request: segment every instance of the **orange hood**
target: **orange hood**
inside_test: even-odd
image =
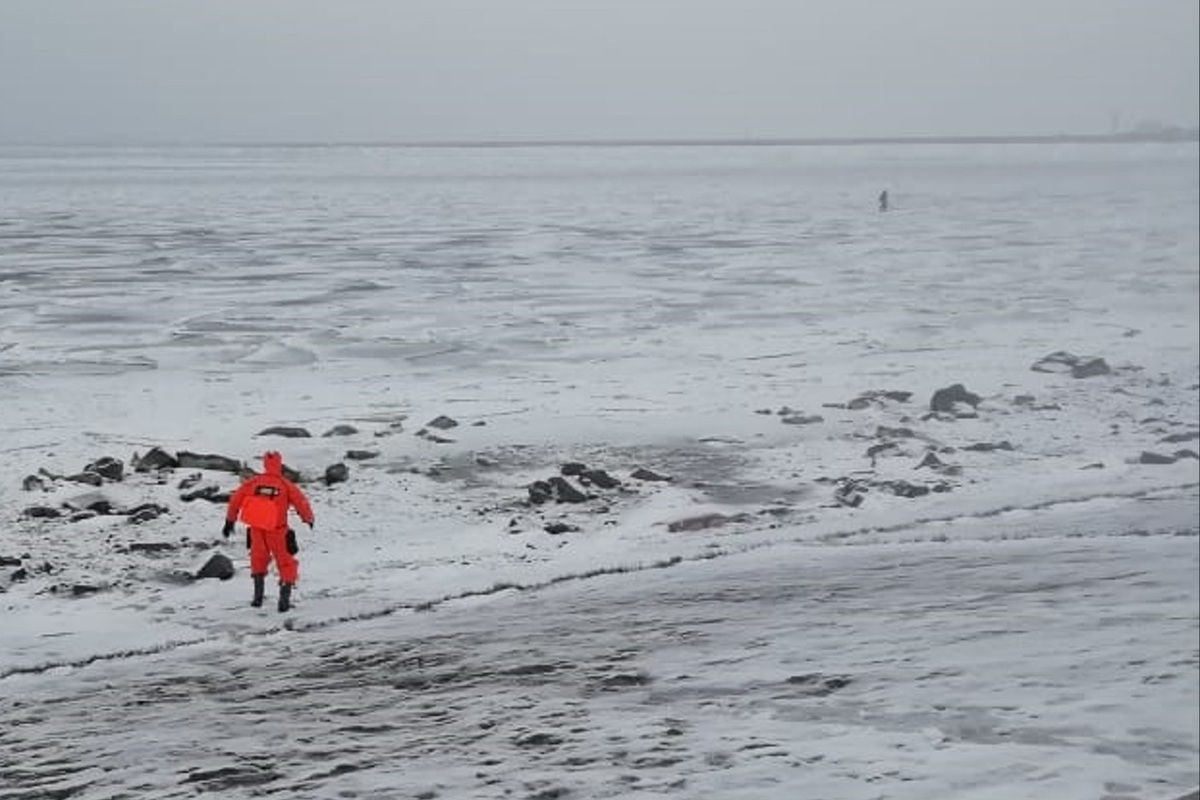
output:
[[[276,451],[267,451],[262,457],[264,473],[272,475],[281,475],[283,463],[281,454]]]

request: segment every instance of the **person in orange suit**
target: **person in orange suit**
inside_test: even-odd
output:
[[[294,531],[288,525],[289,508],[294,509],[302,521],[312,529],[314,518],[310,504],[304,493],[283,475],[283,460],[279,452],[269,451],[262,456],[263,472],[247,478],[229,498],[222,535],[228,540],[238,519],[248,526],[248,542],[251,574],[254,590],[251,606],[262,606],[265,579],[270,562],[274,559],[279,578],[278,611],[283,612],[290,610],[292,589],[298,577],[298,563],[295,555],[298,549]]]

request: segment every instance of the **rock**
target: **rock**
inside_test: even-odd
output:
[[[102,498],[88,504],[84,509],[98,515],[109,515],[121,512],[107,499]]]
[[[22,489],[26,491],[45,490],[46,486],[42,478],[36,475],[27,475],[22,482]]]
[[[227,580],[233,577],[235,571],[231,559],[223,554],[219,553],[214,553],[195,575],[196,579],[215,578],[221,580]]]
[[[928,451],[922,461],[914,469],[931,468],[936,470],[946,466],[944,462],[943,463],[933,451]]]
[[[1193,430],[1191,431],[1167,435],[1158,441],[1161,443],[1180,443],[1200,439],[1200,431]]]
[[[103,484],[103,479],[99,474],[92,472],[82,472],[71,475],[65,477],[65,480],[77,483],[99,487]]]
[[[794,425],[806,425],[824,422],[824,418],[820,415],[808,415],[796,414],[794,415],[788,415],[781,417],[781,421],[785,424]]]
[[[976,408],[982,400],[980,396],[966,390],[962,384],[955,384],[936,391],[931,398],[930,407],[933,412],[956,414],[956,406],[961,403]]]
[[[124,476],[124,466],[122,462],[111,457],[106,456],[88,464],[84,469],[84,473],[94,473],[101,476],[103,479],[115,482],[120,482]]]
[[[527,489],[530,502],[536,505],[540,505],[553,499],[554,495],[554,491],[548,482],[539,480],[528,485]]]
[[[22,512],[22,516],[28,518],[54,519],[62,517],[62,512],[58,509],[46,506],[32,506],[25,508]]]
[[[1149,465],[1162,465],[1175,463],[1178,459],[1173,455],[1166,455],[1148,451],[1143,451],[1138,458],[1138,463]]]
[[[644,468],[639,467],[631,473],[631,478],[638,480],[650,482],[669,482],[673,480],[671,477],[665,476]]]
[[[349,460],[361,461],[373,459],[380,456],[380,452],[375,450],[363,450],[356,449],[352,450],[348,450],[343,457]]]
[[[101,587],[87,584],[74,584],[71,589],[72,596],[79,597],[97,593],[101,591]]]
[[[1111,374],[1112,370],[1103,358],[1094,357],[1085,360],[1081,360],[1071,367],[1071,372],[1073,378],[1080,379]]]
[[[16,557],[0,556],[0,567],[21,566],[22,562],[22,559]]]
[[[347,466],[340,462],[327,467],[324,474],[324,480],[327,485],[331,485],[347,481],[349,477],[349,472]]]
[[[457,421],[445,415],[440,415],[427,423],[425,426],[439,430],[448,430],[459,425]]]
[[[864,500],[866,489],[857,482],[852,480],[846,480],[835,489],[834,498],[839,505],[855,508],[861,506]]]
[[[446,437],[442,437],[431,433],[425,428],[421,428],[415,435],[436,444],[447,444],[454,443],[455,440]]]
[[[865,455],[873,460],[882,453],[892,450],[899,450],[899,445],[895,442],[883,442],[868,447]]]
[[[1067,351],[1056,351],[1040,359],[1031,366],[1032,371],[1051,373],[1070,373],[1073,377],[1078,379],[1111,374],[1112,370],[1103,358],[1091,356],[1079,357]]]
[[[553,535],[558,535],[570,532],[576,532],[580,529],[576,526],[561,522],[553,522],[545,525],[543,529],[547,533]]]
[[[360,431],[355,427],[348,424],[338,424],[333,427],[321,435],[326,438],[337,436],[348,436],[357,434]]]
[[[600,469],[586,470],[579,474],[579,479],[584,485],[593,486],[602,489],[614,489],[620,486],[620,481],[613,477],[605,471]]]
[[[587,465],[579,462],[568,462],[560,465],[560,474],[564,476],[577,476],[585,473],[588,469]]]
[[[259,432],[256,436],[276,436],[286,438],[311,438],[310,432],[306,429],[302,427],[292,426],[271,426]]]
[[[10,580],[13,582],[19,582],[27,580],[29,576],[27,570],[23,568],[21,568],[14,571],[10,576]]]
[[[188,491],[181,492],[179,496],[181,501],[186,502],[191,502],[198,499],[208,500],[212,502],[227,502],[229,495],[228,493],[223,493],[220,487],[214,483],[206,483],[206,484],[198,486]]]
[[[239,475],[243,470],[242,462],[223,456],[215,454],[199,454],[181,450],[177,455],[177,466],[184,469],[201,469],[228,472]]]
[[[996,443],[988,443],[984,442],[971,444],[962,448],[962,450],[980,452],[1005,451],[1010,451],[1014,450],[1013,446],[1006,440]]]
[[[1055,351],[1040,359],[1030,367],[1034,371],[1049,373],[1068,373],[1079,361],[1079,357],[1066,351]]]
[[[931,490],[928,486],[919,484],[914,484],[901,480],[880,482],[878,486],[888,489],[897,496],[907,498],[913,498],[928,495]]]
[[[560,476],[555,476],[549,479],[548,483],[552,487],[556,501],[560,503],[582,503],[591,498],[577,489]]]
[[[899,402],[908,402],[912,395],[910,391],[872,390],[863,393],[846,403],[825,403],[823,407],[848,409],[853,410],[861,410],[873,406],[882,406],[885,400]]]
[[[1193,459],[1200,460],[1200,454],[1193,450],[1189,449],[1183,449],[1175,451],[1174,456],[1178,459],[1188,458]]]
[[[135,455],[131,464],[135,472],[144,472],[157,471],[165,469],[174,469],[180,466],[178,459],[159,447],[154,447],[143,456],[139,457]]]
[[[128,521],[133,524],[140,524],[155,519],[168,512],[168,507],[153,503],[143,503],[126,511]]]

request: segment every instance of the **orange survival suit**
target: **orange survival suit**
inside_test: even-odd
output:
[[[287,611],[290,606],[291,589],[298,577],[298,563],[294,554],[297,550],[294,535],[288,528],[288,507],[294,508],[301,520],[311,528],[315,520],[308,499],[300,489],[283,475],[283,462],[280,453],[268,450],[262,457],[264,471],[245,480],[231,496],[228,503],[223,534],[227,539],[238,517],[249,527],[248,541],[251,577],[254,581],[254,606],[261,606],[264,580],[271,560],[275,560],[280,582],[279,611]]]

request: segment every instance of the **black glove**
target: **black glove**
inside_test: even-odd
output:
[[[285,539],[286,549],[289,554],[294,555],[299,551],[298,545],[294,529],[288,528],[287,530]]]
[[[306,523],[306,524],[310,530],[310,531],[313,530],[314,524],[313,520]]]
[[[234,521],[227,520],[224,525],[222,530],[222,534],[225,539],[229,538],[234,529]]]

